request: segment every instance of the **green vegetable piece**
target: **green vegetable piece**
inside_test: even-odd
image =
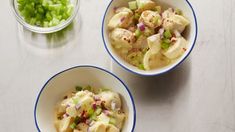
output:
[[[141,70],[145,70],[144,66],[145,65],[141,64],[137,67]]]
[[[74,122],[77,126],[78,123],[79,125],[80,119],[77,115],[74,120]]]
[[[87,113],[88,113],[89,116],[93,115],[95,111],[91,108],[92,109],[89,109]]]
[[[169,43],[170,45],[171,41],[172,40],[164,38],[163,41],[165,43]]]
[[[95,120],[96,122],[97,118],[97,116],[94,112],[94,114],[92,114],[90,118],[91,120]]]
[[[55,26],[61,23],[62,20],[67,20],[71,15],[74,9],[74,7],[70,2],[70,0],[17,0],[18,8],[19,11],[21,16],[23,17],[26,22],[32,25],[34,25],[42,27],[48,27]]]
[[[78,104],[78,99],[72,98],[73,102],[75,105]]]
[[[141,35],[142,34],[140,30],[138,29],[136,29],[135,34],[135,35],[138,39]]]
[[[172,37],[172,35],[169,29],[167,29],[164,33],[164,37],[168,39]]]
[[[158,24],[158,22],[160,18],[159,17],[155,17],[151,20],[153,20],[153,23]]]
[[[161,6],[156,6],[154,10],[158,12],[159,13],[161,13]]]
[[[77,91],[79,91],[83,90],[83,87],[80,86],[76,86],[75,89]]]
[[[128,2],[129,8],[129,9],[134,10],[135,10],[139,7],[137,7],[137,2],[135,1],[130,1],[132,2]]]
[[[180,9],[176,9],[175,12],[177,15],[182,15],[183,14],[181,10]]]
[[[140,14],[136,13],[135,12],[134,17],[137,21],[140,17]]]
[[[170,43],[168,43],[162,42],[161,44],[161,48],[165,50],[169,48],[170,47]]]
[[[76,124],[74,123],[73,122],[70,126],[70,128],[75,129],[76,128]]]
[[[102,109],[101,108],[97,108],[95,112],[97,114],[95,115],[100,115],[102,111]]]
[[[116,123],[116,119],[112,118],[110,118],[109,123],[110,124],[111,124],[115,125]]]

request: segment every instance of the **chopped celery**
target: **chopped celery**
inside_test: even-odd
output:
[[[91,120],[95,120],[96,122],[97,118],[97,115],[96,114],[92,114],[90,118]]]
[[[76,98],[72,98],[74,104],[78,104],[78,99]]]
[[[69,0],[17,0],[18,5],[18,9],[21,15],[27,23],[41,27],[48,27],[55,26],[61,23],[61,21],[67,20],[72,14],[74,7],[70,2]]]
[[[76,128],[76,124],[74,123],[73,122],[70,126],[70,128],[75,129]]]
[[[162,42],[161,44],[161,48],[165,50],[169,48],[170,47],[170,43],[168,43]]]
[[[158,24],[159,18],[160,17],[153,17],[152,21],[154,22],[152,23]]]
[[[79,124],[80,119],[77,115],[74,120],[75,125],[76,124]]]
[[[116,119],[112,118],[110,118],[109,123],[110,124],[111,124],[115,125],[116,123]]]
[[[136,29],[135,34],[135,35],[138,39],[141,35],[142,34],[140,30],[138,29]]]
[[[129,9],[134,10],[138,9],[137,8],[137,2],[135,1],[130,1],[132,2],[128,2],[129,8]]]
[[[145,65],[141,64],[137,67],[141,70],[145,70],[144,66]]]
[[[171,40],[169,39],[164,38],[163,41],[165,43],[171,43]]]
[[[181,15],[182,15],[182,11],[180,9],[176,9],[175,12],[176,14]]]
[[[172,35],[169,29],[167,29],[164,33],[164,37],[168,39],[172,37]]]
[[[136,13],[135,12],[134,18],[137,20],[140,18],[140,14]]]
[[[103,111],[102,110],[101,108],[97,108],[95,112],[96,114],[97,115],[101,115],[99,114]]]
[[[92,108],[88,110],[88,115],[90,116],[94,114],[94,110]]]
[[[156,6],[155,8],[155,12],[156,11],[159,13],[161,13],[161,6]]]

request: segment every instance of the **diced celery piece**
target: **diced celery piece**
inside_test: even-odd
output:
[[[163,42],[166,43],[171,43],[171,40],[169,39],[165,39],[167,38],[163,39]]]
[[[116,123],[116,119],[112,118],[110,118],[109,123],[115,125]]]
[[[97,116],[98,115],[94,114],[92,115],[91,115],[90,119],[93,120],[95,120],[96,122],[97,118]]]
[[[70,2],[70,0],[17,0],[18,5],[18,9],[20,13],[20,14],[28,24],[44,27],[48,27],[55,26],[59,24],[63,21],[67,20],[72,14],[74,7]]]
[[[93,115],[95,111],[91,108],[91,109],[88,110],[88,114],[89,116]]]
[[[137,67],[141,70],[145,70],[144,66],[145,65],[141,64]]]
[[[160,17],[153,17],[153,23],[158,24],[159,18]]]
[[[135,12],[134,18],[137,20],[140,18],[140,14],[136,13]]]
[[[134,10],[135,10],[139,7],[137,7],[137,2],[135,1],[130,1],[132,2],[128,2],[129,8],[129,9]]]
[[[161,6],[156,6],[155,8],[155,12],[156,11],[159,13],[161,13]]]
[[[165,50],[169,48],[170,47],[170,43],[168,43],[162,42],[161,44],[161,48]]]
[[[70,126],[70,128],[75,129],[76,128],[76,124],[74,123],[73,122]]]
[[[100,115],[102,111],[102,109],[101,108],[97,108],[95,112],[97,114],[95,115]]]
[[[140,30],[138,29],[136,29],[135,34],[135,35],[138,39],[141,35],[142,34]]]
[[[164,33],[164,37],[168,39],[172,37],[172,35],[169,29],[167,29]]]
[[[181,15],[183,14],[181,10],[180,9],[176,9],[175,12],[176,14]]]

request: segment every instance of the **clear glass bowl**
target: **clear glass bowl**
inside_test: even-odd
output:
[[[74,9],[72,15],[65,21],[61,23],[56,26],[50,27],[40,27],[33,25],[28,24],[20,14],[19,10],[18,9],[17,0],[11,0],[11,3],[12,9],[15,15],[17,20],[22,26],[31,31],[37,33],[51,33],[56,32],[65,28],[66,27],[73,21],[77,14],[80,6],[80,0],[70,0],[70,2],[74,5]]]

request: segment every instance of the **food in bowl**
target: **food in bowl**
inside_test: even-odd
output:
[[[40,27],[52,27],[58,25],[63,22],[67,20],[72,14],[73,12],[74,6],[75,5],[71,4],[70,0],[17,0],[18,5],[18,9],[20,13],[20,14],[23,18],[28,24]]]
[[[76,91],[70,92],[65,95],[63,99],[56,107],[56,112],[55,125],[58,132],[120,132],[123,126],[126,116],[126,115],[122,110],[122,104],[121,99],[118,93],[111,91],[107,89],[97,89],[93,87],[89,86],[83,87],[77,85]]]
[[[183,33],[187,27],[191,22],[185,17],[180,9],[164,8],[157,3],[151,0],[138,0],[134,1],[128,2],[128,7],[114,7],[114,15],[110,19],[107,26],[108,26],[109,38],[112,46],[120,57],[130,64],[142,70],[149,70],[161,68],[170,65],[183,55],[187,49],[188,41],[184,38]]]

